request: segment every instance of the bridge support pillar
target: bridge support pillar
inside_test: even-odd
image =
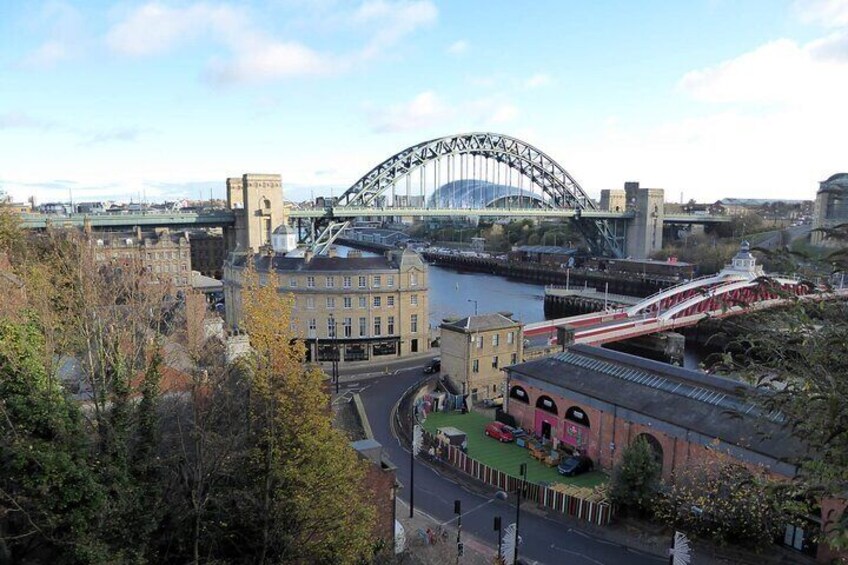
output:
[[[664,189],[639,188],[638,183],[625,183],[625,191],[628,197],[628,207],[636,213],[628,228],[626,253],[629,257],[635,259],[648,259],[652,253],[662,248],[663,236],[664,195]]]
[[[675,332],[661,332],[654,334],[641,336],[627,340],[605,344],[607,348],[634,354],[677,365],[682,366],[685,346],[685,336]]]

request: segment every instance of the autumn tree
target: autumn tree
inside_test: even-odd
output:
[[[324,374],[320,370],[304,366],[305,347],[291,332],[292,297],[280,295],[273,284],[262,285],[253,269],[248,269],[242,282],[242,300],[245,328],[249,335],[253,353],[246,359],[250,374],[250,418],[253,471],[251,488],[254,495],[257,526],[255,534],[256,554],[260,563],[283,561],[288,562],[353,563],[368,558],[372,550],[370,540],[375,511],[369,504],[362,484],[365,468],[343,433],[333,428]]]

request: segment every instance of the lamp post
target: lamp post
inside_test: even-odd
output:
[[[474,304],[474,312],[475,316],[478,315],[478,300],[476,299],[467,299],[467,300],[469,303],[473,302]]]
[[[518,549],[520,513],[521,499],[524,490],[526,479],[527,467],[526,463],[520,463],[520,472],[521,480],[518,488],[516,508],[515,533],[515,540],[513,552],[513,563],[518,564]]]
[[[330,323],[331,337],[333,341],[333,350],[331,361],[332,381],[335,385],[335,393],[338,394],[340,389],[338,365],[339,359],[339,353],[337,335],[337,328],[336,321],[332,313],[329,317]]]

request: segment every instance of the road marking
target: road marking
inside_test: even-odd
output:
[[[551,543],[550,548],[562,552],[580,557],[592,563],[599,565],[606,565],[602,562],[594,559],[585,554],[557,546]]]

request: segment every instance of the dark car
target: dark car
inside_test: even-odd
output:
[[[573,456],[566,459],[559,464],[558,469],[559,474],[566,476],[575,476],[593,470],[593,462],[589,457],[583,456]]]
[[[429,364],[425,367],[424,372],[426,374],[431,374],[440,372],[441,368],[441,363],[440,357],[435,357],[437,358],[432,359]]]

